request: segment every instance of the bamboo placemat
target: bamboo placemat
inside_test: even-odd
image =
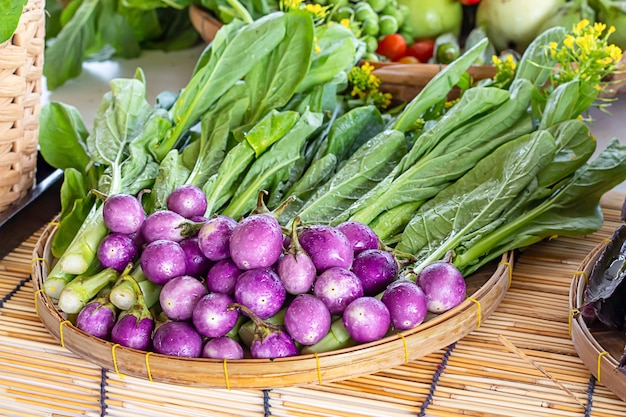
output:
[[[535,245],[521,255],[515,266],[511,287],[497,310],[472,333],[456,343],[425,357],[385,371],[344,381],[303,387],[266,390],[203,389],[156,383],[107,371],[79,358],[59,345],[48,333],[40,322],[35,311],[30,273],[31,255],[40,232],[35,234],[0,261],[0,416],[118,416],[122,417],[269,416],[395,417],[400,416],[509,416],[513,417],[576,416],[620,417],[626,415],[626,404],[596,381],[577,356],[568,331],[569,315],[567,297],[571,280],[583,259],[598,243],[610,236],[617,226],[624,195],[612,191],[601,200],[606,222],[600,231],[583,238],[561,237]]]

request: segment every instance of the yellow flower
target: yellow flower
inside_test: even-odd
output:
[[[321,52],[321,49],[319,45],[317,44],[315,44],[314,47],[314,51],[316,54]]]
[[[611,44],[612,45],[608,45],[605,49],[605,52],[610,56],[613,61],[617,63],[618,62],[622,59],[622,50],[618,46]]]
[[[570,49],[572,49],[575,43],[575,39],[572,35],[568,34],[563,42],[566,47]]]
[[[343,18],[342,20],[341,18],[340,24],[345,27],[349,29],[350,27],[350,20],[347,18]]]
[[[517,64],[513,57],[513,55],[508,55],[506,59],[506,63],[509,68],[514,71],[516,68],[516,64]]]
[[[369,62],[365,62],[361,67],[362,70],[369,75],[375,68]]]
[[[283,0],[282,5],[283,3],[283,8],[287,9],[288,10],[295,10],[299,9],[302,2],[302,0]]]
[[[326,8],[322,7],[322,5],[315,3],[317,4],[306,4],[304,8],[307,12],[311,13],[314,17],[318,18],[322,18],[325,17],[326,13]]]
[[[579,35],[584,29],[588,27],[590,23],[589,20],[585,19],[584,19],[579,22],[579,23],[575,25],[573,29],[573,33],[576,35]]]
[[[599,22],[595,22],[593,28],[593,32],[598,34],[598,35],[602,33],[606,28],[606,24]]]

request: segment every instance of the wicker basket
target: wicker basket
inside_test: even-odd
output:
[[[0,212],[21,198],[34,186],[36,167],[43,60],[45,27],[45,0],[29,0],[25,7],[18,26],[12,38],[0,45]]]
[[[584,364],[600,383],[609,389],[620,398],[626,402],[626,375],[617,370],[619,359],[624,350],[625,338],[623,332],[602,328],[589,328],[578,311],[583,307],[584,293],[587,283],[586,277],[589,277],[596,261],[599,257],[607,243],[602,242],[592,250],[582,263],[571,284],[569,296],[569,306],[571,318],[571,336],[575,349]]]
[[[513,253],[506,253],[499,262],[486,269],[467,278],[467,292],[469,297],[457,307],[440,315],[428,317],[425,322],[413,329],[386,337],[378,341],[315,355],[311,354],[277,359],[248,359],[225,361],[210,359],[182,358],[141,351],[120,346],[92,336],[78,329],[62,314],[56,309],[54,301],[43,291],[43,283],[54,262],[50,252],[50,245],[57,226],[52,222],[42,233],[33,252],[33,282],[36,310],[44,326],[63,346],[82,358],[121,375],[128,375],[152,381],[199,387],[222,388],[249,388],[264,389],[311,384],[321,384],[372,373],[394,367],[437,351],[462,338],[477,328],[497,307],[506,293],[512,277]]]

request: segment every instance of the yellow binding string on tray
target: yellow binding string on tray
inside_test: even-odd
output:
[[[122,379],[126,376],[124,374],[120,373],[117,361],[116,353],[115,352],[116,348],[121,346],[121,345],[116,343],[112,345],[111,350],[112,359],[113,361],[114,369],[116,373],[120,379]]]
[[[609,354],[609,352],[607,351],[603,351],[598,354],[597,365],[597,382],[600,383],[601,381],[601,361],[602,357]]]
[[[60,226],[60,222],[52,221],[48,223],[50,227],[51,226],[56,227]]]
[[[319,357],[317,353],[314,353],[315,358],[316,360],[316,364],[318,380],[319,384],[322,385],[322,379],[320,363]]]
[[[470,297],[466,298],[470,301],[474,302],[477,306],[477,327],[478,329],[481,325],[481,305],[479,301],[473,298]]]
[[[223,367],[225,379],[226,388],[230,391],[230,386],[228,374],[227,365],[227,359],[224,359],[223,362]]]
[[[507,266],[508,274],[509,278],[507,288],[511,288],[510,287],[512,283],[513,276],[512,271],[512,267],[510,263],[505,261],[502,261],[498,264]]]
[[[44,292],[44,289],[40,289],[35,292],[34,297],[35,311],[37,316],[39,317],[39,311],[38,307],[37,298],[39,294]]]
[[[46,266],[46,270],[49,271],[50,269],[50,267],[48,261],[44,258],[38,257],[34,257],[36,258],[31,259],[30,264],[30,268],[31,274],[33,271],[33,266],[35,263],[39,261],[43,261]]]
[[[587,273],[584,271],[577,271],[574,273],[574,277],[576,277],[578,275],[582,275],[584,277],[586,285],[588,285],[589,281],[589,279]]]
[[[145,361],[148,378],[150,382],[154,382],[151,371],[149,363],[149,356],[155,352],[147,352],[145,356]]]
[[[571,310],[568,320],[568,333],[571,337],[572,333],[572,328],[573,320],[574,316],[580,312],[578,309],[575,308]]]
[[[64,338],[63,331],[63,326],[66,324],[70,324],[71,326],[71,322],[68,320],[63,320],[65,321],[61,321],[59,325],[59,334],[60,342],[62,347],[65,348]]]
[[[408,348],[405,336],[401,333],[398,333],[398,336],[402,339],[403,343],[404,357],[405,361],[404,362],[406,365],[409,361],[408,350]]]

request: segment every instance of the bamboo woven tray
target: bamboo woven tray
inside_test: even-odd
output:
[[[33,279],[36,305],[40,319],[49,332],[65,347],[77,355],[109,370],[150,380],[176,384],[225,388],[271,388],[330,382],[346,379],[387,369],[429,354],[460,339],[478,327],[496,308],[504,296],[511,281],[513,265],[513,255],[507,252],[498,264],[482,272],[478,272],[467,279],[469,297],[457,307],[443,314],[428,318],[422,325],[403,333],[390,336],[378,341],[330,352],[275,359],[246,359],[234,361],[173,357],[126,348],[91,336],[74,327],[55,307],[53,300],[42,291],[48,268],[54,261],[50,252],[50,243],[57,226],[52,222],[43,232],[33,252]]]
[[[576,350],[584,364],[595,377],[600,382],[612,391],[623,400],[626,401],[626,375],[616,369],[619,363],[619,358],[623,354],[626,343],[626,335],[622,332],[604,328],[588,328],[581,315],[577,313],[583,304],[585,290],[587,283],[586,277],[590,276],[593,266],[608,242],[604,241],[596,246],[583,261],[579,270],[574,276],[570,289],[569,306],[572,315],[571,336]]]

